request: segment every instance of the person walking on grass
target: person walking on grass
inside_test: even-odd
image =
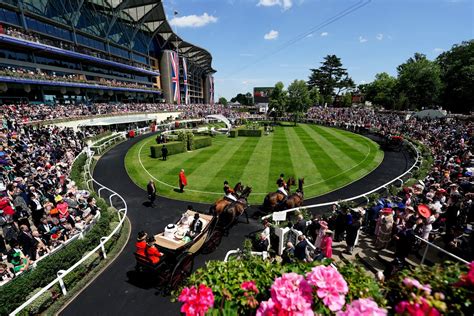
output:
[[[162,155],[162,160],[165,161],[167,160],[168,150],[166,146],[167,145],[163,145],[161,149]]]
[[[187,180],[184,172],[184,168],[183,170],[182,168],[179,174],[179,184],[180,192],[182,193],[184,192],[184,188],[187,184]]]
[[[147,190],[148,198],[150,202],[150,206],[153,207],[154,207],[154,202],[156,198],[156,189],[155,184],[153,180],[150,180],[148,184],[147,185]]]

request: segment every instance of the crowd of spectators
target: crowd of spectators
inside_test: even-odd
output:
[[[363,227],[368,234],[374,236],[374,245],[376,252],[391,246],[394,251],[394,261],[402,265],[408,256],[417,253],[424,244],[417,236],[428,241],[436,240],[444,249],[468,261],[474,259],[474,234],[471,229],[474,222],[473,200],[474,196],[474,156],[472,150],[474,141],[473,122],[453,119],[421,120],[395,114],[381,114],[372,109],[358,108],[328,108],[314,107],[307,112],[307,119],[319,124],[355,130],[372,130],[386,137],[398,136],[420,142],[429,150],[434,162],[425,178],[401,189],[397,194],[378,199],[364,208],[353,208],[334,206],[330,216],[316,217],[310,222],[298,220],[294,228],[304,233],[309,239],[303,238],[295,246],[289,244],[284,254],[298,250],[298,245],[310,242],[319,250],[317,259],[332,256],[331,242],[346,242],[347,252],[351,254],[358,241],[360,231]]]
[[[36,33],[30,32],[26,32],[18,28],[8,26],[4,26],[0,25],[0,34],[4,34],[13,37],[25,40],[27,41],[39,43],[70,51],[74,51],[91,56],[106,59],[125,64],[128,64],[135,67],[147,70],[152,70],[152,68],[144,64],[135,62],[131,62],[125,59],[112,56],[81,46],[76,46],[68,42],[55,39],[55,40],[45,37]]]
[[[5,66],[0,66],[0,76],[9,77],[38,80],[43,80],[61,82],[81,83],[101,86],[114,87],[118,87],[136,89],[146,89],[150,90],[154,88],[149,86],[136,83],[120,81],[113,79],[100,78],[100,80],[88,80],[84,75],[74,74],[62,74],[52,71],[48,71],[37,69],[31,69],[19,67]]]
[[[99,210],[89,192],[78,189],[73,181],[69,179],[70,169],[76,156],[83,148],[85,138],[93,135],[87,135],[83,132],[74,132],[71,128],[48,127],[34,127],[22,124],[2,106],[0,126],[0,264],[0,285],[6,282],[64,243],[73,236],[87,229]]]

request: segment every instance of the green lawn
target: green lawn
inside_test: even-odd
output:
[[[228,180],[232,186],[239,181],[254,188],[250,198],[252,204],[260,204],[268,192],[276,190],[276,180],[281,172],[286,176],[305,177],[305,198],[314,197],[342,187],[366,175],[380,164],[383,158],[383,153],[375,142],[362,136],[345,131],[313,125],[300,124],[296,127],[277,127],[271,135],[258,138],[254,137],[243,137],[231,138],[221,135],[213,138],[213,146],[168,157],[167,162],[151,158],[149,146],[155,143],[155,136],[150,137],[133,146],[126,155],[125,162],[128,174],[138,186],[145,188],[148,181],[154,177],[159,195],[182,200],[208,202],[213,202],[223,195],[222,189],[224,180]],[[178,173],[181,168],[185,169],[188,180],[188,185],[183,193],[174,192],[178,182]]]

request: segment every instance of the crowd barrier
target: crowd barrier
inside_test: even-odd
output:
[[[16,309],[9,314],[11,316],[16,315],[47,291],[57,284],[59,284],[63,295],[67,295],[67,290],[64,282],[64,278],[97,252],[101,253],[103,258],[106,259],[107,257],[105,245],[115,235],[119,232],[126,218],[128,208],[125,199],[116,192],[109,188],[103,185],[93,178],[92,173],[92,165],[94,152],[86,149],[84,152],[88,156],[84,167],[84,180],[88,189],[93,192],[96,187],[96,191],[100,198],[106,190],[109,194],[109,205],[117,209],[119,220],[118,224],[107,237],[106,235],[100,239],[100,243],[80,260],[66,270],[57,271],[57,278],[52,281]],[[114,198],[115,197],[119,200],[114,203]],[[96,142],[97,144],[100,140]]]

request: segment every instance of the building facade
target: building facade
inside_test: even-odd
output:
[[[181,104],[206,103],[211,101],[213,90],[206,82],[213,80],[212,56],[206,50],[185,41],[175,34],[166,19],[162,1],[158,0],[1,0],[0,5],[0,103],[14,102],[20,100],[44,102],[163,102]]]

